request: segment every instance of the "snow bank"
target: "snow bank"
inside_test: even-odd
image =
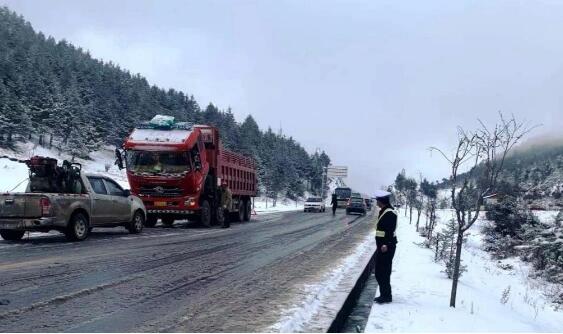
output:
[[[344,258],[337,264],[337,268],[327,273],[318,283],[304,286],[300,299],[300,303],[285,312],[280,320],[271,327],[269,331],[282,332],[297,332],[309,329],[307,325],[311,323],[322,312],[326,312],[327,308],[336,314],[342,305],[346,297],[350,290],[340,291],[343,283],[353,286],[359,275],[367,262],[375,250],[374,235],[371,234],[366,236],[363,242],[358,245],[352,254]],[[333,320],[332,316],[327,320]],[[338,294],[342,298],[337,298]],[[327,323],[330,325],[331,321]]]
[[[463,263],[468,268],[461,278],[458,288],[457,308],[449,308],[451,282],[442,271],[444,266],[433,262],[433,251],[416,245],[423,240],[404,216],[399,213],[398,236],[399,242],[396,253],[392,277],[393,295],[393,303],[382,305],[374,304],[366,328],[366,332],[520,332],[563,332],[563,312],[557,310],[541,293],[549,286],[545,283],[528,278],[529,266],[516,259],[512,259],[500,262],[492,260],[488,254],[480,249],[482,244],[479,226],[472,226],[462,257]],[[438,212],[443,222],[450,217],[451,211]],[[502,270],[510,265],[514,269]]]
[[[303,210],[304,206],[303,201],[282,200],[278,200],[275,207],[274,207],[271,199],[261,198],[256,197],[254,201],[255,212],[258,214],[263,213],[283,212],[292,211],[298,211]]]

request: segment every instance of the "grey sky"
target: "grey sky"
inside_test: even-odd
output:
[[[368,193],[391,181],[402,167],[414,176],[421,172],[433,180],[447,176],[447,167],[435,153],[432,157],[427,149],[431,144],[447,148],[453,144],[456,124],[474,128],[477,117],[489,122],[496,119],[498,110],[545,125],[535,133],[559,131],[563,126],[563,1],[388,1],[48,1],[0,0],[31,22],[35,29],[89,50],[93,56],[118,63],[123,67],[146,76],[150,82],[166,88],[171,87],[194,95],[202,106],[212,101],[222,108],[231,106],[238,121],[251,113],[262,127],[282,128],[285,134],[293,136],[311,152],[318,147],[326,150],[336,164],[349,165],[351,174],[349,184]]]

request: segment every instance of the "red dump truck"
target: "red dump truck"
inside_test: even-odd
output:
[[[256,165],[253,159],[224,149],[221,142],[217,128],[206,125],[194,125],[184,122],[175,122],[173,117],[157,115],[151,121],[143,123],[134,129],[125,140],[122,150],[116,150],[117,162],[120,168],[126,167],[131,193],[141,198],[147,210],[146,227],[153,227],[159,218],[166,225],[172,225],[175,220],[182,219],[195,220],[206,226],[225,223],[226,216],[221,204],[221,183],[226,182],[232,193],[232,206],[228,214],[239,221],[250,221],[252,206],[252,199],[257,193]]]

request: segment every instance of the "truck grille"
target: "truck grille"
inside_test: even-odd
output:
[[[170,197],[181,196],[182,194],[182,189],[180,188],[175,187],[159,186],[141,186],[139,193],[141,195],[147,196],[166,197]]]

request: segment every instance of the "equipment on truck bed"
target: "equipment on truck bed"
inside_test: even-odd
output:
[[[77,163],[73,163],[66,160],[63,161],[62,166],[57,166],[57,159],[40,156],[36,156],[24,161],[29,169],[29,187],[31,192],[75,193],[81,193],[80,177],[81,169],[81,164]]]

